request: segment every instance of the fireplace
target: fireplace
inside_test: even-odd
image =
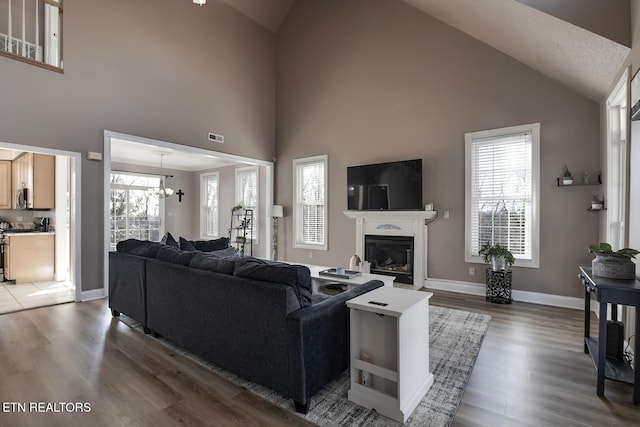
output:
[[[414,247],[414,238],[410,236],[365,235],[365,260],[371,263],[371,273],[394,276],[396,282],[410,284],[414,283],[413,271]]]
[[[355,220],[355,252],[362,260],[367,260],[371,263],[372,273],[385,274],[396,277],[395,281],[400,283],[413,285],[414,289],[423,288],[427,274],[427,224],[437,217],[437,211],[380,211],[344,211],[346,216]],[[376,238],[382,246],[397,246],[391,251],[393,256],[388,260],[389,256],[379,260],[377,265],[384,264],[381,269],[373,267],[373,262],[369,259],[367,251],[372,250],[364,238]],[[398,238],[411,243],[397,243]],[[407,249],[411,249],[408,256]],[[388,247],[382,249],[392,249]]]

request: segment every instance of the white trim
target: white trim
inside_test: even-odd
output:
[[[483,263],[482,258],[471,254],[471,231],[470,227],[471,221],[471,197],[472,193],[471,184],[471,150],[473,140],[491,137],[526,132],[532,132],[532,215],[531,244],[531,260],[525,260],[516,258],[515,267],[539,268],[540,250],[540,161],[540,123],[529,124],[467,133],[465,135],[465,262],[474,263]]]
[[[105,297],[106,293],[105,288],[97,288],[99,289],[94,289],[82,292],[79,301],[83,302],[100,299]]]
[[[70,271],[75,289],[75,297],[76,301],[80,301],[82,289],[82,274],[81,267],[82,263],[81,226],[81,206],[82,176],[81,172],[82,158],[82,154],[77,152],[18,144],[0,142],[0,148],[3,148],[16,151],[28,151],[51,155],[66,156],[72,160],[70,163],[70,175],[71,189],[70,196],[71,200],[70,225],[70,238],[71,262]]]
[[[255,230],[255,233],[252,232],[252,240],[253,245],[259,245],[259,235],[260,231],[259,222],[260,217],[259,213],[260,207],[260,169],[256,166],[249,166],[245,167],[239,167],[234,170],[235,198],[235,205],[242,205],[243,209],[247,209],[244,203],[244,200],[241,200],[241,190],[239,186],[239,182],[238,175],[247,172],[255,171],[256,179],[256,205],[253,209],[253,217],[251,220],[253,224],[248,227]]]
[[[266,184],[273,184],[273,162],[257,159],[184,145],[106,130],[104,130],[104,151],[103,155],[104,161],[103,187],[104,199],[104,213],[103,248],[104,252],[103,271],[103,279],[104,295],[108,297],[109,269],[109,259],[108,255],[109,251],[109,220],[110,216],[109,207],[110,192],[106,191],[110,186],[111,152],[111,139],[123,139],[128,141],[157,146],[174,150],[204,155],[213,156],[225,159],[237,161],[265,167],[267,179]],[[265,187],[265,202],[270,203],[273,201],[273,185]],[[266,241],[269,242],[271,238],[271,227],[265,227]],[[265,245],[265,250],[264,257],[268,259],[270,251],[270,245]],[[265,210],[267,205],[262,205]],[[79,258],[79,252],[77,252]]]
[[[579,310],[584,310],[584,298],[571,297],[535,292],[516,290],[512,290],[512,297],[514,301],[530,303],[567,308]],[[424,288],[431,290],[440,290],[465,294],[484,296],[486,295],[486,285],[481,283],[456,281],[443,279],[429,279],[425,280]]]
[[[293,159],[293,204],[292,208],[293,212],[293,230],[294,234],[293,247],[300,249],[323,250],[328,250],[328,235],[329,223],[328,212],[329,196],[328,173],[328,155],[320,155],[302,158]],[[298,196],[297,191],[298,183],[298,166],[309,163],[316,163],[321,161],[324,166],[324,203],[323,210],[325,223],[324,228],[323,244],[299,243],[297,223],[298,211]]]

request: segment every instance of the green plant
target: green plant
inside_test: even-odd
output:
[[[599,203],[603,201],[601,200],[599,195],[595,195],[595,193],[592,197],[592,202]]]
[[[572,174],[571,173],[568,169],[568,167],[565,163],[563,167],[564,172],[563,173],[563,177],[568,178],[572,178]]]
[[[240,204],[237,205],[231,208],[232,213],[238,212],[237,211],[242,209],[243,206]]]
[[[617,256],[622,257],[635,258],[635,255],[639,254],[640,251],[630,248],[624,248],[614,252],[611,245],[607,243],[603,242],[596,244],[591,244],[589,247],[589,252],[593,253],[609,255]]]
[[[499,244],[492,244],[488,242],[483,245],[479,251],[479,255],[483,257],[484,262],[487,263],[491,262],[492,258],[496,258],[503,257],[506,263],[510,266],[514,264],[515,260],[514,256],[508,249],[508,248]]]

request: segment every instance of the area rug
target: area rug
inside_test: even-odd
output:
[[[488,327],[491,316],[434,306],[430,306],[429,318],[430,348],[430,369],[434,376],[434,383],[405,425],[410,426],[450,426],[453,421]],[[350,382],[348,369],[312,398],[308,415],[295,414],[319,426],[386,426],[398,426],[403,425],[351,402],[347,398]],[[164,338],[155,338],[174,351],[197,362],[231,382],[249,390],[275,405],[295,413],[292,400],[262,386],[235,375],[179,348]],[[120,320],[142,332],[141,326],[131,319],[123,315]]]

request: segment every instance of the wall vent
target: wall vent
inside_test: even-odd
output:
[[[212,132],[208,133],[208,138],[211,142],[212,141],[220,143],[224,143],[224,136],[219,134],[211,133]]]

